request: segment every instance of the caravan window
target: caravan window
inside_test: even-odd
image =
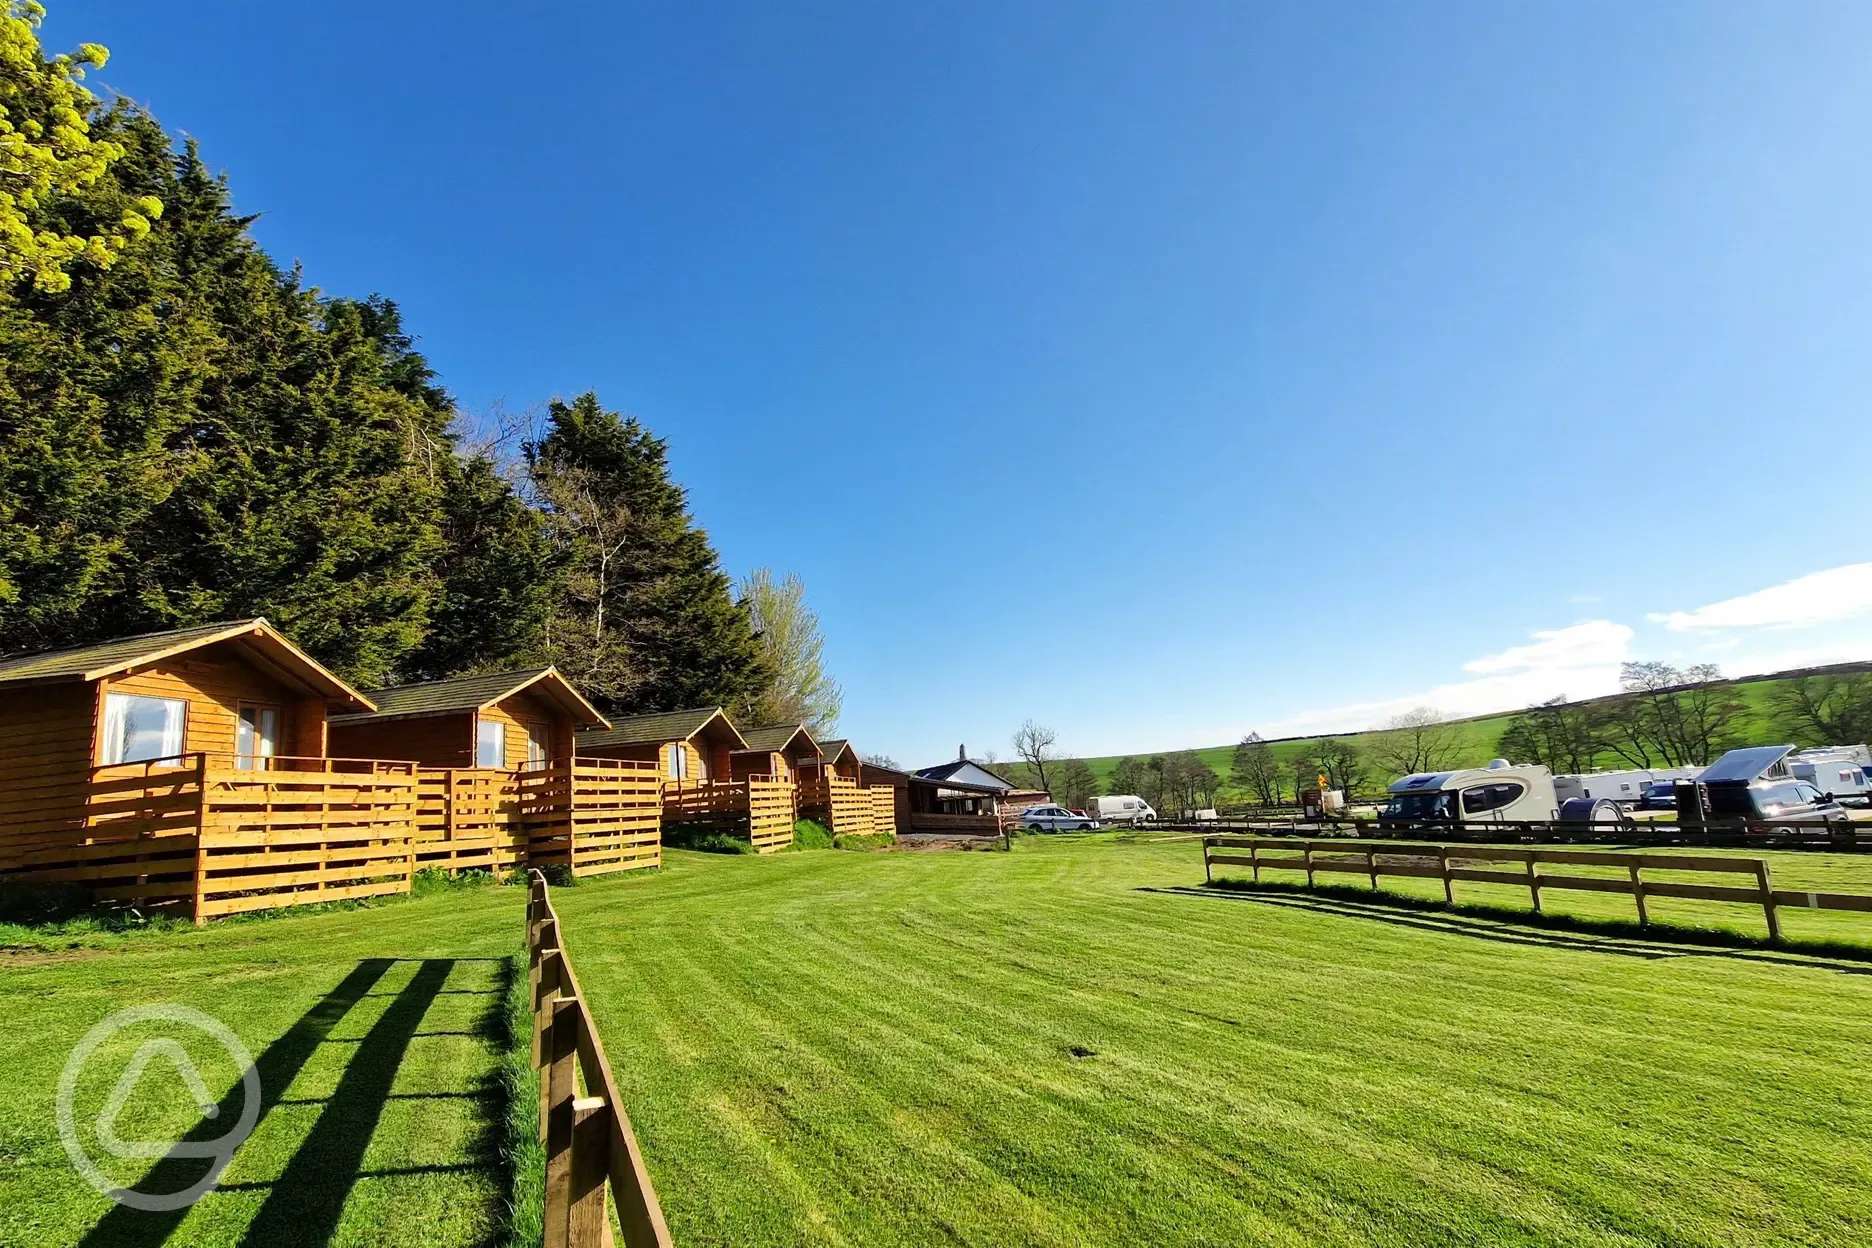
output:
[[[101,762],[106,765],[168,758],[182,754],[187,703],[183,700],[111,693],[106,695],[105,721]]]
[[[1511,804],[1525,792],[1525,786],[1518,783],[1498,783],[1464,790],[1462,794],[1462,807],[1465,815],[1483,813],[1503,808]]]

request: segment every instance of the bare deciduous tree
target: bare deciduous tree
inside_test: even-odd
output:
[[[1016,755],[1035,772],[1042,790],[1049,791],[1047,767],[1057,759],[1057,734],[1052,730],[1028,718],[1015,733],[1011,742]]]
[[[1440,712],[1430,707],[1417,707],[1391,718],[1371,740],[1367,748],[1371,758],[1380,768],[1398,775],[1420,774],[1442,770],[1455,764],[1460,748],[1460,730]]]
[[[768,568],[758,568],[737,585],[737,596],[749,609],[752,622],[774,674],[772,682],[755,697],[746,712],[754,723],[804,723],[816,733],[829,733],[835,728],[842,706],[842,690],[824,669],[822,637],[817,614],[806,605],[804,582],[792,572],[778,582]]]
[[[1282,793],[1282,770],[1269,745],[1256,733],[1251,732],[1235,748],[1231,762],[1231,778],[1234,783],[1248,792],[1264,806],[1278,806]]]

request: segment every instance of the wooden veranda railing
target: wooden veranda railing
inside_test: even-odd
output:
[[[792,780],[768,775],[755,775],[739,781],[665,781],[663,789],[663,816],[666,826],[700,826],[748,838],[759,852],[775,852],[792,844],[794,824],[798,816],[798,789]]]
[[[544,1241],[548,1248],[594,1248],[612,1243],[606,1192],[615,1208],[626,1248],[667,1248],[672,1242],[595,1025],[562,941],[560,926],[543,873],[530,870],[527,927],[533,1024],[532,1061],[540,1076],[539,1134],[547,1153]]]
[[[78,786],[42,795],[36,808],[9,817],[0,844],[0,873],[36,884],[82,886],[103,902],[185,908],[199,922],[214,916],[281,906],[407,892],[414,867],[412,850],[416,789],[415,764],[374,760],[276,757],[261,759],[229,754],[194,753],[134,763],[94,767]]]

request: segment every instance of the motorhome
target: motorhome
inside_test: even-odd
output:
[[[1087,813],[1101,824],[1132,824],[1157,820],[1157,815],[1153,808],[1141,798],[1135,795],[1093,796]]]
[[[1840,799],[1862,799],[1872,792],[1872,751],[1862,745],[1821,747],[1802,750],[1787,759],[1788,770],[1796,779],[1808,782],[1823,793],[1829,793]]]
[[[1544,765],[1515,765],[1498,758],[1486,767],[1406,776],[1389,786],[1390,797],[1380,817],[1381,825],[1404,826],[1444,822],[1521,821],[1545,821],[1558,819],[1559,807],[1553,776]]]
[[[1583,798],[1613,801],[1626,808],[1636,807],[1649,784],[1695,778],[1700,769],[1691,767],[1653,769],[1637,769],[1592,773],[1579,773],[1556,775],[1553,780],[1556,797],[1562,805],[1569,800]]]

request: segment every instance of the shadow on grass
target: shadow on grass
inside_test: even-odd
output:
[[[517,975],[513,959],[502,958],[497,987],[477,992],[443,987],[458,960],[424,959],[407,985],[394,994],[372,992],[397,960],[366,959],[254,1060],[262,1095],[257,1124],[278,1104],[323,1104],[322,1111],[278,1178],[272,1181],[224,1185],[226,1190],[268,1193],[242,1236],[243,1245],[322,1244],[332,1239],[349,1194],[359,1178],[475,1170],[496,1175],[499,1191],[509,1190],[501,1145],[501,1126],[508,1110],[497,1073],[484,1076],[473,1091],[397,1095],[390,1092],[411,1040],[421,1036],[421,1021],[442,993],[489,996],[474,1033],[502,1053],[514,1042],[505,1004]],[[365,1173],[361,1164],[386,1104],[407,1097],[465,1097],[479,1102],[475,1159],[462,1165],[404,1167]],[[169,1241],[189,1210],[151,1212],[117,1205],[81,1240],[82,1248],[154,1248]],[[287,1100],[283,1094],[321,1046],[331,1042],[353,1047],[330,1097]],[[139,1191],[164,1192],[182,1190],[200,1179],[211,1161],[172,1153],[162,1159],[135,1185]],[[238,1081],[212,1112],[184,1137],[185,1142],[217,1139],[240,1114],[243,1089]],[[361,1039],[337,1041],[329,1033],[359,1002],[379,995],[391,1001]]]
[[[1865,975],[1872,973],[1872,947],[1841,941],[1785,940],[1778,942],[1737,932],[1654,921],[1643,927],[1634,920],[1599,919],[1473,903],[1449,904],[1440,900],[1336,885],[1307,886],[1282,882],[1253,883],[1231,879],[1187,887],[1146,887],[1139,891],[1275,905],[1367,919],[1396,926],[1516,944],[1543,946],[1657,960],[1699,956],[1726,957]]]

